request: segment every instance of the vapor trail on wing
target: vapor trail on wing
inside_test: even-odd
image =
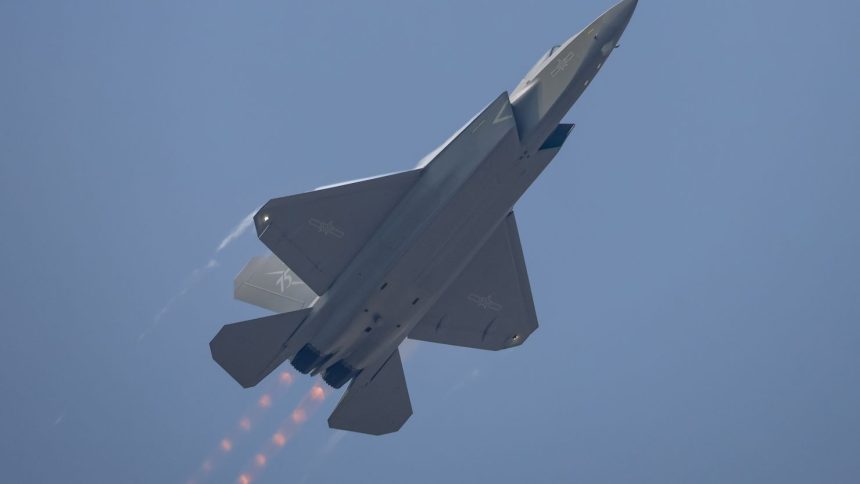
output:
[[[251,212],[236,225],[233,229],[221,242],[218,246],[215,251],[216,254],[222,251],[230,244],[246,232],[253,225],[253,217],[261,207],[258,207]]]
[[[152,331],[158,326],[164,317],[177,303],[182,298],[192,289],[198,285],[208,273],[217,268],[219,265],[218,261],[214,259],[210,259],[206,264],[193,270],[184,282],[179,292],[169,299],[167,303],[158,311],[149,325],[138,337],[138,344]]]
[[[327,395],[327,391],[320,382],[316,382],[290,413],[279,425],[254,456],[237,478],[237,482],[241,484],[249,484],[261,475],[266,466],[279,450],[287,445],[295,436],[300,428],[316,411],[324,401]]]
[[[203,461],[193,475],[187,482],[196,484],[205,481],[212,473],[223,456],[233,451],[237,441],[241,440],[242,436],[252,430],[262,415],[272,406],[275,399],[283,396],[291,386],[294,380],[292,373],[285,371],[280,373],[278,379],[270,384],[268,388],[254,403],[246,409],[236,421],[235,425],[228,434],[221,439],[216,447]],[[265,456],[262,463],[265,464]]]
[[[234,241],[244,234],[252,225],[253,215],[261,208],[259,207],[247,215],[225,236],[214,251],[212,256],[206,264],[193,270],[183,283],[179,292],[169,299],[167,303],[157,312],[152,321],[138,337],[139,344],[149,333],[155,329],[167,313],[174,307],[177,302],[202,281],[205,276],[221,264],[214,258]]]

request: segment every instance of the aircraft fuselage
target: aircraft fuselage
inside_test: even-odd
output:
[[[312,312],[286,345],[285,354],[301,372],[322,373],[329,384],[339,387],[363,369],[375,366],[393,352],[450,285],[523,194],[555,156],[572,126],[558,124],[611,54],[633,11],[628,2],[622,2],[562,45],[550,51],[510,96],[505,92],[465,129],[486,132],[487,145],[460,152],[445,144],[433,155],[416,183],[354,259],[315,304]],[[528,334],[511,334],[510,346],[521,344]]]

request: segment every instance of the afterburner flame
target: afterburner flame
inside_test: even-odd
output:
[[[302,423],[307,420],[307,415],[306,411],[302,408],[298,408],[293,411],[291,417],[293,422],[297,424]]]
[[[245,417],[240,420],[239,424],[240,428],[246,431],[250,430],[251,426],[251,422],[249,418]]]
[[[226,438],[223,438],[220,444],[221,448],[224,452],[229,452],[232,448],[232,443],[230,439]]]
[[[263,454],[257,454],[255,458],[255,461],[258,466],[262,467],[266,465],[267,459],[265,455]]]
[[[325,396],[325,392],[323,388],[319,385],[315,385],[312,389],[310,394],[312,399],[317,401],[321,401],[324,400]]]
[[[267,408],[271,406],[271,401],[272,403],[271,397],[267,394],[263,394],[260,399],[258,403],[261,408]]]
[[[280,374],[280,380],[282,383],[291,384],[293,381],[293,377],[291,373],[287,371],[285,371]]]
[[[283,447],[286,443],[286,438],[284,434],[280,432],[274,434],[272,438],[273,443],[279,447]]]
[[[250,484],[251,480],[250,476],[246,474],[243,474],[239,476],[238,481],[239,484]]]

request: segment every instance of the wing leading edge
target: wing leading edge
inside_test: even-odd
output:
[[[420,176],[420,169],[395,174],[270,200],[257,213],[254,219],[258,237],[272,252],[318,295],[325,293],[335,279],[355,256]]]

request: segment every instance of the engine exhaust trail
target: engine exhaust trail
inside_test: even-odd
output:
[[[241,484],[249,484],[259,477],[273,457],[294,438],[303,424],[309,420],[323,403],[328,393],[321,383],[316,382],[290,413],[276,428],[274,432],[262,446],[245,467],[237,478],[237,482]]]
[[[295,377],[288,371],[282,371],[277,380],[270,384],[267,389],[253,404],[246,409],[236,421],[235,426],[219,442],[215,449],[210,452],[187,482],[189,484],[198,484],[209,478],[218,465],[223,456],[232,452],[243,435],[249,433],[265,412],[271,408],[275,399],[283,397],[292,385]]]

